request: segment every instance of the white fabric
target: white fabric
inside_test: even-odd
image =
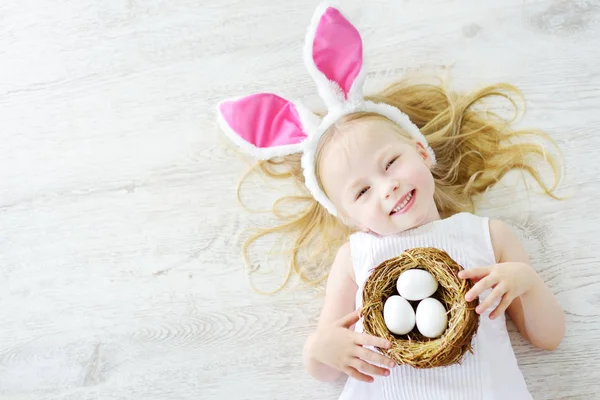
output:
[[[527,400],[532,398],[527,389],[525,381],[516,361],[506,328],[505,316],[490,321],[489,314],[493,308],[481,315],[479,329],[473,339],[474,354],[466,353],[460,365],[427,369],[417,369],[403,365],[392,368],[389,377],[376,377],[374,383],[364,383],[349,377],[339,400],[392,400]],[[456,261],[466,269],[494,264],[495,258],[490,237],[488,219],[468,213],[461,213],[443,220],[435,221],[415,229],[396,235],[379,238],[365,233],[356,233],[351,236],[350,241],[354,272],[359,289],[356,298],[357,309],[362,306],[362,289],[373,268],[386,260],[397,256],[407,249],[418,247],[433,247],[444,250]],[[359,332],[364,331],[360,320],[354,329]],[[489,289],[480,296],[481,301],[490,293]]]

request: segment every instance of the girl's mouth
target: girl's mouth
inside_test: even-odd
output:
[[[401,213],[399,214],[406,212],[414,202],[414,198],[416,190],[414,189],[411,191],[406,195],[398,201],[398,202],[392,210],[389,215],[394,215],[392,214]]]

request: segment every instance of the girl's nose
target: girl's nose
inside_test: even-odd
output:
[[[384,195],[385,199],[388,199],[399,187],[399,182],[396,180],[391,180],[386,183],[384,187],[385,187]]]

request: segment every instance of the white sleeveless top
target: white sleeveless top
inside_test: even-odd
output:
[[[362,382],[349,377],[339,400],[366,400],[370,399],[385,400],[517,400],[532,399],[516,360],[506,328],[505,315],[490,321],[489,315],[497,303],[481,315],[479,327],[472,343],[474,354],[467,352],[464,356],[461,364],[427,369],[417,369],[404,365],[398,365],[391,369],[388,377],[376,376],[373,383]],[[349,238],[353,265],[357,286],[356,305],[359,310],[362,306],[362,292],[365,282],[374,268],[384,261],[399,255],[405,250],[416,247],[433,247],[446,251],[452,258],[466,269],[495,264],[495,257],[490,235],[488,219],[479,217],[469,213],[460,213],[446,219],[434,221],[422,226],[393,236],[379,237],[364,233],[355,233]],[[355,331],[363,332],[362,320],[357,323]],[[480,302],[490,293],[491,289],[480,295]]]

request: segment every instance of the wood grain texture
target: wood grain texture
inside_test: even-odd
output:
[[[259,296],[251,290],[238,252],[246,230],[269,219],[244,212],[235,202],[234,186],[246,164],[225,147],[215,128],[214,103],[225,97],[270,89],[320,108],[312,83],[301,62],[302,39],[317,1],[124,1],[59,0],[51,2],[4,0],[0,7],[0,398],[8,400],[165,399],[336,399],[344,382],[318,384],[303,372],[301,353],[304,340],[315,325],[322,299],[317,291],[297,285],[276,296]],[[340,1],[346,13],[363,32],[368,72],[367,93],[409,72],[451,70],[455,88],[466,89],[497,81],[513,82],[524,91],[530,108],[523,123],[549,131],[563,149],[567,169],[561,192],[570,197],[561,202],[528,194],[506,182],[490,192],[479,212],[508,220],[523,240],[538,271],[556,293],[567,313],[568,331],[562,347],[551,354],[533,349],[511,328],[511,336],[520,365],[535,399],[600,399],[600,293],[598,196],[600,101],[600,3],[596,0],[420,1]],[[275,195],[257,180],[244,188],[244,198],[262,207]],[[260,281],[264,288],[276,287],[282,274],[278,272]],[[269,249],[272,244],[265,240],[257,251]]]

